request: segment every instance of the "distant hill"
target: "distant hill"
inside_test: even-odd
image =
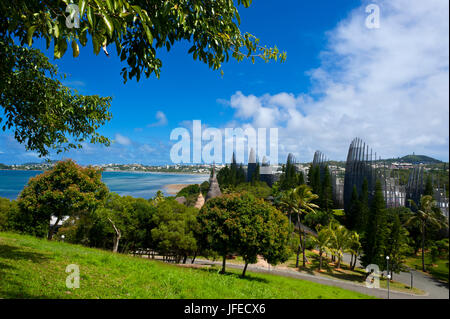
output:
[[[389,159],[384,161],[393,162],[408,163],[417,164],[421,163],[426,164],[438,164],[443,162],[441,161],[425,155],[418,155],[412,154],[414,155],[407,155],[400,158],[394,159]]]

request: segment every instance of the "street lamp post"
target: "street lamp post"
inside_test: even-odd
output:
[[[387,282],[388,298],[387,298],[388,300],[390,296],[389,295],[390,292],[389,287],[390,281],[389,266],[389,256],[386,256],[387,264]]]

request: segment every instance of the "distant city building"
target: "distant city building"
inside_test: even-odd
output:
[[[270,188],[277,181],[279,180],[280,175],[277,171],[278,167],[270,165],[267,161],[266,157],[264,155],[262,163],[259,167],[259,181],[266,182]],[[253,181],[251,180],[256,171],[257,163],[254,149],[251,148],[249,155],[247,170],[247,182]]]

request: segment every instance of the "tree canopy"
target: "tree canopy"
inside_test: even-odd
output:
[[[82,142],[99,143],[109,145],[110,141],[96,131],[113,117],[109,111],[111,101],[111,97],[101,97],[97,95],[81,95],[59,82],[65,77],[59,76],[56,66],[52,65],[47,57],[38,50],[25,48],[17,45],[10,39],[3,36],[0,26],[0,105],[3,109],[4,118],[0,115],[0,124],[3,130],[12,129],[16,140],[20,143],[24,144],[27,150],[36,151],[41,156],[48,156],[50,149],[55,149],[58,153],[73,148],[81,148]]]
[[[256,262],[257,255],[262,255],[269,263],[274,264],[287,260],[288,254],[289,227],[287,218],[270,204],[247,193],[224,195],[207,201],[198,214],[199,230],[198,236],[203,245],[217,252],[223,257],[222,273],[225,271],[225,260],[227,255],[233,253],[239,253],[247,264]],[[242,274],[245,275],[246,266]]]
[[[50,222],[51,216],[56,218],[55,224],[48,229],[48,238],[51,239],[57,224],[66,216],[75,216],[97,208],[105,198],[108,192],[108,188],[101,180],[101,172],[91,167],[84,168],[76,164],[70,160],[65,160],[57,163],[53,169],[45,172],[30,179],[27,184],[18,197],[18,204],[24,218],[29,217],[33,222],[28,223],[30,231],[34,232],[41,228],[44,233],[38,235],[44,235]]]
[[[159,78],[162,62],[157,54],[160,49],[170,50],[175,42],[186,41],[192,44],[187,53],[215,70],[221,69],[221,64],[229,60],[230,55],[238,61],[248,58],[260,57],[265,61],[279,59],[283,61],[287,55],[274,48],[259,45],[259,38],[240,30],[240,17],[237,6],[249,7],[252,0],[237,0],[237,5],[231,0],[218,0],[212,1],[196,0],[192,1],[182,0],[163,1],[159,0],[104,0],[81,0],[75,3],[77,7],[68,5],[73,1],[65,0],[52,1],[28,0],[17,0],[12,2],[4,3],[0,7],[5,28],[23,44],[32,45],[33,38],[44,38],[48,48],[54,40],[54,58],[62,58],[70,44],[74,58],[80,54],[79,45],[85,46],[90,38],[96,55],[103,49],[107,52],[108,45],[114,44],[121,61],[126,61],[127,65],[121,72],[125,81],[136,77],[138,81],[143,73],[148,77],[152,72]]]
[[[102,50],[108,55],[109,45],[114,45],[117,54],[126,64],[121,70],[124,81],[135,78],[138,82],[142,75],[149,77],[152,73],[159,78],[162,66],[161,51],[170,51],[176,42],[189,42],[192,46],[187,51],[193,58],[207,64],[212,70],[220,70],[223,63],[228,61],[230,56],[237,60],[261,58],[265,61],[274,60],[284,61],[287,56],[275,47],[260,46],[258,38],[239,29],[240,18],[237,8],[240,4],[247,8],[252,0],[237,0],[237,4],[230,0],[196,0],[192,1],[182,0],[163,1],[159,0],[81,0],[77,1],[67,0],[44,1],[38,0],[17,0],[8,2],[0,1],[0,102],[5,118],[0,118],[3,130],[12,129],[18,142],[25,144],[27,150],[37,151],[40,156],[48,156],[51,148],[56,149],[58,153],[73,148],[81,148],[84,141],[109,145],[109,139],[96,131],[111,119],[110,109],[111,97],[81,95],[61,83],[56,69],[39,50],[29,48],[35,39],[44,39],[48,50],[53,41],[54,57],[59,60],[71,46],[73,57],[79,57],[81,44],[84,48],[90,40],[96,55]]]

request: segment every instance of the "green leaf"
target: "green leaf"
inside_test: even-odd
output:
[[[108,8],[110,11],[114,11],[114,8],[113,4],[111,0],[105,0],[107,4]]]
[[[196,48],[195,44],[194,46],[193,46],[188,50],[188,54],[192,53]]]
[[[97,56],[100,51],[101,45],[101,43],[100,38],[99,40],[97,33],[96,35],[95,33],[92,37],[93,46],[94,52]]]
[[[65,39],[61,37],[58,40],[56,43],[54,50],[54,56],[56,59],[60,59],[64,54],[67,49],[67,43]]]
[[[84,0],[80,0],[79,3],[80,16],[81,19],[84,15],[86,7],[86,2],[88,1]]]
[[[112,38],[114,29],[114,26],[110,17],[106,15],[103,15],[103,20],[107,28],[108,33],[111,38]]]
[[[27,42],[30,47],[32,44],[33,35],[37,27],[37,26],[34,25],[29,28],[28,27],[27,36]]]
[[[89,23],[92,28],[94,27],[94,15],[93,11],[91,7],[88,7],[87,12],[87,16]]]
[[[59,26],[58,23],[55,23],[54,28],[53,26],[53,31],[55,38],[59,38],[59,34],[60,34],[59,30]]]
[[[79,35],[79,40],[82,46],[85,46],[87,42],[87,28],[85,28]]]
[[[73,56],[74,58],[78,57],[79,53],[79,48],[77,42],[74,40],[72,40],[72,46]]]
[[[148,40],[150,44],[153,42],[153,37],[151,32],[147,25],[143,24],[144,29]]]

